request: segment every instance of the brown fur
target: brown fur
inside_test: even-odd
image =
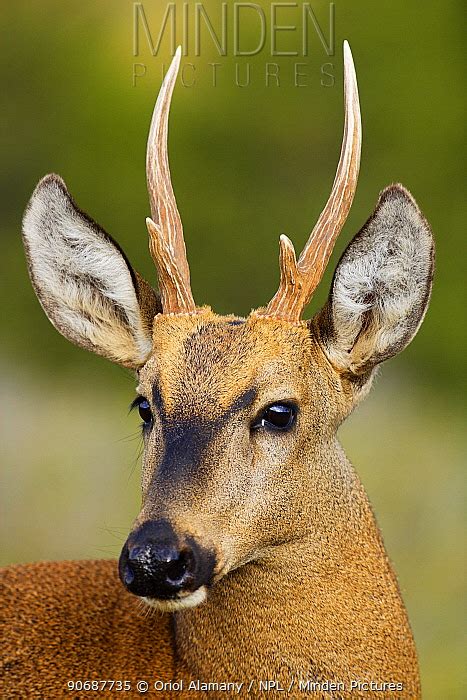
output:
[[[136,598],[125,591],[118,578],[116,561],[101,560],[76,562],[40,563],[14,567],[4,570],[2,577],[2,611],[0,632],[3,643],[0,682],[0,698],[57,698],[75,696],[88,697],[86,693],[70,693],[66,685],[68,680],[118,679],[134,681],[148,677],[168,680],[174,677],[175,667],[173,658],[171,622],[169,616],[160,614],[147,618]],[[100,693],[90,692],[89,697],[98,697]]]
[[[6,575],[8,621],[6,638],[5,694],[33,689],[53,698],[52,688],[61,689],[66,679],[91,678],[244,680],[274,678],[288,685],[291,677],[341,681],[347,684],[353,679],[404,682],[403,698],[418,698],[420,692],[413,639],[395,579],[363,488],[335,438],[335,430],[358,398],[351,381],[340,376],[326,360],[319,343],[305,323],[295,324],[252,316],[238,326],[206,309],[202,314],[180,317],[157,316],[154,326],[154,354],[140,373],[139,392],[149,397],[156,383],[168,416],[181,420],[188,415],[205,422],[218,420],[248,387],[257,387],[256,400],[220,426],[203,455],[197,477],[162,483],[158,479],[159,442],[157,425],[146,442],[143,475],[143,507],[137,522],[167,514],[180,536],[193,535],[217,552],[217,579],[204,605],[172,614],[143,615],[137,599],[124,591],[110,562],[87,562],[13,567]],[[301,408],[295,434],[276,436],[276,446],[266,436],[258,437],[254,457],[246,460],[245,427],[263,404],[286,398],[295,399]]]

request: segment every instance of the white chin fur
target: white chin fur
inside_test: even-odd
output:
[[[202,586],[195,591],[187,596],[170,600],[162,600],[146,597],[142,597],[142,601],[151,608],[165,612],[172,612],[194,607],[195,607],[205,601],[207,596],[207,591],[206,586]]]

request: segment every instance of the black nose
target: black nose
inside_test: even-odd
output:
[[[194,539],[188,538],[180,545],[171,526],[167,521],[147,521],[130,535],[122,550],[119,562],[119,575],[127,590],[138,596],[166,599],[176,598],[180,593],[187,594],[210,582],[214,567],[214,558],[209,552],[199,546]]]

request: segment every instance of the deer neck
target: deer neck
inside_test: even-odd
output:
[[[297,540],[274,548],[269,554],[230,573],[212,588],[205,603],[196,608],[174,615],[175,643],[180,672],[192,677],[218,679],[224,674],[227,678],[245,680],[253,678],[282,678],[284,683],[291,677],[345,678],[349,672],[348,660],[352,659],[352,674],[359,670],[378,678],[391,670],[383,658],[387,635],[404,634],[413,648],[412,639],[398,589],[365,493],[352,468],[337,448],[335,465],[340,482],[346,480],[347,488],[343,493],[342,484],[328,484],[321,495],[322,518],[311,522],[309,532]],[[347,661],[339,650],[348,649]]]

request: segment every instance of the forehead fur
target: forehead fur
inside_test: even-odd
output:
[[[309,365],[312,348],[309,329],[305,323],[295,325],[284,321],[258,317],[251,315],[246,320],[233,317],[218,316],[206,308],[201,314],[182,316],[157,316],[154,323],[152,355],[140,373],[140,390],[148,396],[156,389],[168,414],[189,407],[190,412],[198,407],[204,411],[208,402],[211,414],[224,411],[247,391],[281,388],[291,394],[298,391],[302,370]]]

